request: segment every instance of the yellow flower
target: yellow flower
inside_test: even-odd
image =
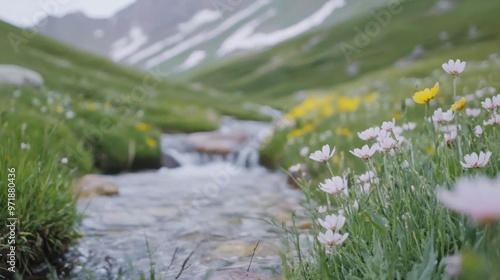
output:
[[[304,133],[310,132],[312,131],[314,127],[313,124],[309,123],[307,124],[305,124],[302,129],[303,129]]]
[[[64,108],[60,105],[59,104],[56,108],[56,112],[58,113],[62,113],[64,110]]]
[[[97,109],[97,105],[94,103],[90,103],[89,105],[88,103],[86,107],[88,111],[95,111]]]
[[[348,128],[345,128],[337,127],[335,131],[337,133],[335,134],[348,136],[352,133],[351,132]]]
[[[356,110],[358,107],[361,100],[362,99],[358,97],[352,98],[341,96],[338,100],[338,107],[339,111],[347,112],[351,112]]]
[[[379,94],[378,92],[374,92],[370,94],[365,97],[364,98],[364,102],[368,104],[371,104],[372,103],[378,98]]]
[[[140,124],[139,122],[136,126],[136,129],[140,131],[146,131],[150,130],[151,126],[148,124],[140,122]]]
[[[332,115],[334,111],[332,107],[328,103],[324,105],[321,110],[321,114],[320,112],[321,117],[326,117]]]
[[[435,151],[434,147],[430,146],[428,146],[427,149],[427,151],[429,155],[433,155],[435,152]]]
[[[393,118],[397,119],[401,119],[402,115],[401,112],[397,111],[399,112],[394,112],[393,117]]]
[[[439,90],[439,84],[437,81],[436,83],[432,89],[428,88],[425,89],[414,94],[413,99],[415,102],[416,103],[420,104],[424,104],[428,102],[432,99],[438,94]]]
[[[302,135],[302,130],[300,129],[294,129],[294,130],[290,132],[287,136],[287,138],[291,139],[296,138]]]
[[[456,102],[451,106],[451,110],[454,111],[459,111],[463,109],[465,107],[466,103],[466,100],[463,96],[461,99]]]
[[[156,140],[155,140],[152,138],[147,138],[145,142],[146,142],[146,143],[149,147],[153,148],[157,147],[157,143]]]

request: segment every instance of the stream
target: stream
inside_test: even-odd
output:
[[[303,194],[287,185],[284,172],[271,172],[258,165],[257,135],[267,128],[268,124],[250,121],[240,121],[227,118],[219,132],[244,134],[246,139],[237,150],[222,156],[207,154],[185,147],[186,140],[190,135],[163,135],[162,150],[170,155],[181,167],[171,169],[163,168],[155,171],[109,176],[119,187],[120,195],[112,197],[99,197],[79,200],[78,208],[85,216],[79,229],[84,236],[70,254],[77,260],[68,279],[89,279],[88,271],[97,279],[138,279],[138,272],[145,272],[147,276],[153,264],[157,279],[273,279],[281,274],[281,260],[279,254],[281,241],[278,235],[283,230],[270,221],[291,223],[291,212],[296,211],[301,217]]]

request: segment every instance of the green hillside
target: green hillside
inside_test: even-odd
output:
[[[276,106],[285,107],[291,104],[288,97],[297,91],[330,88],[346,82],[355,80],[369,73],[386,68],[394,68],[397,61],[411,54],[416,47],[420,46],[424,49],[423,58],[444,60],[458,55],[467,60],[485,59],[487,55],[497,50],[500,45],[500,31],[496,27],[499,22],[497,12],[500,8],[500,2],[492,0],[482,1],[480,5],[476,1],[468,0],[454,1],[451,10],[439,10],[435,0],[424,0],[420,1],[401,1],[399,6],[387,5],[374,12],[379,16],[367,14],[330,28],[302,36],[262,52],[220,64],[214,67],[203,69],[189,79],[226,92],[242,92],[251,97],[274,97],[268,102]],[[360,71],[355,75],[350,75],[345,69],[350,65],[356,65]],[[431,69],[423,67],[411,74],[423,76]],[[385,1],[389,3],[399,3],[392,1]],[[476,51],[468,51],[472,47]]]
[[[66,112],[70,111],[75,114],[75,118],[65,122],[79,139],[95,142],[93,138],[100,138],[98,143],[90,143],[91,148],[95,148],[96,165],[104,171],[115,172],[131,167],[138,168],[145,168],[158,166],[159,153],[156,144],[154,150],[147,146],[145,139],[152,137],[157,144],[160,130],[171,132],[184,132],[216,129],[222,114],[228,114],[243,118],[265,118],[252,111],[241,108],[241,102],[238,98],[200,91],[181,85],[165,81],[169,74],[162,71],[142,73],[111,63],[104,59],[69,48],[64,45],[41,36],[32,34],[0,21],[0,33],[6,34],[8,39],[0,41],[0,64],[10,64],[22,66],[40,73],[46,81],[43,89],[28,89],[1,88],[0,100],[4,111],[15,102],[27,115],[32,114],[36,117],[42,112],[43,117],[52,121],[62,121]],[[15,98],[12,93],[16,90],[21,91],[20,98]],[[135,128],[139,122],[147,125],[139,129]],[[98,126],[106,126],[105,131]]]

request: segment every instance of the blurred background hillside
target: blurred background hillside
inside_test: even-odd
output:
[[[482,61],[496,56],[500,46],[500,32],[497,27],[500,2],[492,0],[482,1],[480,5],[472,0],[367,1],[315,0],[305,4],[301,1],[267,0],[251,1],[208,0],[202,1],[118,0],[105,3],[88,1],[61,3],[55,0],[36,4],[21,1],[10,6],[4,1],[0,18],[9,22],[0,24],[1,31],[8,36],[1,44],[0,63],[18,65],[39,73],[44,79],[43,92],[77,98],[80,105],[65,105],[60,111],[84,109],[79,125],[89,122],[95,126],[109,111],[117,112],[116,122],[126,106],[132,128],[135,122],[149,123],[158,132],[191,132],[217,129],[224,114],[242,119],[269,120],[276,115],[272,108],[287,112],[304,100],[311,93],[328,94],[338,92],[351,97],[380,92],[398,102],[402,94],[389,86],[402,77],[425,78],[448,58],[457,57],[470,61]],[[114,145],[103,137],[105,143],[97,147],[99,158],[120,157],[121,162],[130,157],[130,144]],[[95,104],[104,111],[89,113],[85,104]],[[495,87],[497,72],[492,72],[487,83]],[[138,147],[134,152],[148,149]]]

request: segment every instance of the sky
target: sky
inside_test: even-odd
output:
[[[2,20],[21,27],[28,27],[34,25],[49,14],[51,15],[60,16],[77,11],[81,11],[90,17],[99,18],[106,18],[112,16],[118,11],[136,1],[137,0],[0,0],[0,20]]]

